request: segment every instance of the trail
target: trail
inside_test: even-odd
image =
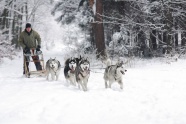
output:
[[[76,124],[114,124],[112,123],[121,124],[177,124],[182,124],[186,123],[186,91],[185,93],[186,85],[185,79],[186,69],[186,64],[185,60],[180,60],[177,62],[170,64],[163,63],[156,60],[146,60],[137,62],[135,67],[129,68],[125,76],[123,76],[124,84],[124,90],[120,90],[118,85],[116,82],[112,87],[112,89],[104,89],[103,70],[98,71],[102,73],[95,73],[91,71],[87,92],[83,92],[76,87],[68,85],[65,80],[63,74],[63,68],[58,81],[47,81],[42,77],[23,78],[22,73],[22,57],[21,52],[16,59],[11,61],[7,59],[0,67],[0,124]],[[64,62],[63,55],[57,52],[50,53],[45,52],[45,61],[51,57],[56,57],[63,64]]]

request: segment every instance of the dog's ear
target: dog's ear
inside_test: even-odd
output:
[[[124,64],[122,60],[121,62],[118,62],[117,65],[119,67],[123,65]]]
[[[125,63],[122,61],[119,63],[122,65]]]

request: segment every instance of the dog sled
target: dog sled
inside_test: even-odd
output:
[[[30,78],[31,75],[41,76],[45,76],[45,72],[46,72],[44,63],[44,59],[42,51],[36,51],[35,47],[34,49],[33,47],[31,50],[30,48],[30,53],[23,53],[23,57],[24,55],[23,59],[24,63],[24,68],[23,66],[24,72],[26,77]],[[35,64],[35,68],[37,69],[33,70],[35,69],[29,67],[32,63],[32,65]],[[39,71],[37,67],[36,67],[36,63],[38,64],[39,63],[40,63],[39,66],[40,64],[40,68]],[[36,59],[35,61],[34,56],[35,58],[38,57],[37,61]]]

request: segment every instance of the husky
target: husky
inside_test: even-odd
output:
[[[75,86],[76,86],[76,81],[75,72],[77,65],[77,58],[71,58],[73,57],[70,58],[65,61],[64,74],[65,77],[68,83],[69,80],[71,82],[69,83]]]
[[[79,90],[81,85],[81,88],[84,90],[82,91],[87,91],[87,85],[90,74],[90,62],[86,59],[88,58],[84,59],[86,58],[82,58],[79,62],[76,69],[76,80],[78,84]]]
[[[57,58],[52,59],[51,57],[46,63],[46,77],[47,75],[46,79],[49,80],[49,74],[51,74],[52,81],[53,80],[54,80],[56,76],[56,82],[58,80],[61,68],[61,65],[59,61],[57,60],[55,59]]]
[[[109,88],[107,87],[111,88],[111,86],[114,82],[118,82],[118,85],[119,83],[121,89],[123,89],[123,84],[122,77],[125,73],[127,70],[124,69],[122,65],[123,65],[123,62],[119,62],[115,65],[111,65],[106,67],[104,74],[105,86],[105,88]],[[108,82],[110,83],[107,83]]]

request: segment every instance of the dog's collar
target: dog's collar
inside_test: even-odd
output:
[[[75,70],[70,69],[71,74],[72,73],[75,73]]]
[[[117,76],[117,68],[121,67],[119,66],[117,66],[115,70],[115,74],[114,79],[115,77],[115,81],[121,77],[117,78],[116,74]]]
[[[116,82],[120,77],[118,79],[116,75],[117,75],[117,68],[121,67],[120,66],[116,66],[114,74],[114,78]],[[111,65],[106,68],[108,68],[108,72],[110,68],[114,66],[112,65]]]
[[[56,72],[52,67],[53,72],[54,70],[55,76],[58,70],[57,68]]]
[[[121,79],[121,76],[117,77],[116,75],[118,74],[116,72],[114,78],[116,82],[120,77]]]

